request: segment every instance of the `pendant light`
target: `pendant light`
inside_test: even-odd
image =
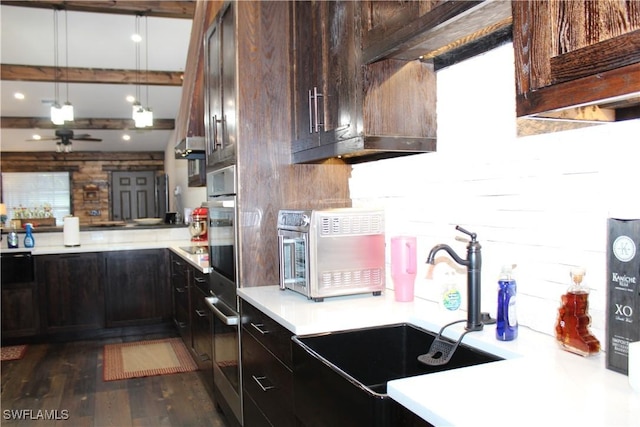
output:
[[[148,22],[147,17],[145,17],[145,65],[146,71],[145,80],[147,84],[146,87],[146,101],[147,107],[143,107],[140,102],[141,98],[141,91],[140,87],[141,79],[140,77],[141,73],[140,37],[136,41],[135,57],[136,65],[136,98],[134,101],[133,106],[132,117],[135,123],[136,128],[153,127],[153,114],[148,105],[149,100],[148,89]],[[137,15],[135,25],[135,34],[139,36],[140,32],[140,15]]]
[[[56,8],[53,15],[54,19],[53,23],[54,29],[54,94],[55,92],[54,101],[51,107],[50,111],[52,123],[56,125],[61,125],[74,120],[74,114],[73,107],[68,98],[68,27],[66,9],[65,12],[65,38],[66,50],[65,55],[66,65],[65,69],[66,75],[66,101],[62,107],[59,101],[60,97],[59,82],[59,77],[61,73],[59,66],[59,38],[58,9]]]
[[[64,125],[64,118],[62,109],[59,103],[59,87],[58,76],[59,72],[58,51],[58,20],[57,18],[58,10],[54,9],[53,13],[54,41],[54,102],[51,107],[50,112],[52,123],[56,125]]]
[[[68,122],[74,121],[74,109],[72,105],[69,100],[69,81],[68,46],[68,16],[65,8],[65,57],[66,67],[65,65],[66,73],[66,100],[62,107],[63,119]]]

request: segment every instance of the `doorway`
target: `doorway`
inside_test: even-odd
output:
[[[144,218],[155,217],[156,210],[155,201],[155,172],[151,171],[120,172],[112,172],[112,219],[125,221],[140,218]]]

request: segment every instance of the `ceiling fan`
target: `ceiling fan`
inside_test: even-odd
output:
[[[70,151],[70,147],[73,141],[94,141],[99,142],[103,140],[101,139],[92,137],[88,134],[81,134],[75,135],[72,129],[56,129],[55,132],[55,136],[51,137],[44,137],[37,139],[31,139],[27,141],[52,140],[56,141],[57,147],[61,149],[63,148],[67,151]]]

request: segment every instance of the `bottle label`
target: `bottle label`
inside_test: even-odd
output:
[[[508,307],[508,323],[509,327],[513,327],[512,328],[517,326],[516,307],[516,296],[514,295],[513,294],[509,300]]]
[[[461,297],[460,292],[456,289],[449,289],[443,293],[443,305],[447,310],[452,311],[459,309],[461,302]]]

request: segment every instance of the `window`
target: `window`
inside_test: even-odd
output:
[[[19,218],[18,212],[35,217],[41,217],[52,216],[56,218],[56,225],[62,225],[64,216],[71,214],[70,179],[69,172],[26,172],[24,173],[2,173],[2,188],[3,200],[7,208],[7,214],[9,219]]]

